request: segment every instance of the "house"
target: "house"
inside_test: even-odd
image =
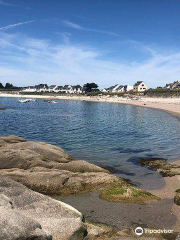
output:
[[[180,84],[178,80],[176,81],[175,81],[172,83],[166,84],[165,89],[171,89],[171,90],[180,88]]]
[[[141,81],[137,81],[134,85],[133,88],[133,92],[143,92],[148,89],[147,84],[146,86],[145,82]]]
[[[116,84],[115,86],[112,86],[108,88],[103,89],[102,92],[117,93],[124,92],[125,90],[123,85]]]
[[[73,89],[74,93],[81,94],[83,92],[83,88],[79,85],[75,85],[77,86],[73,86]]]
[[[48,85],[46,84],[40,84],[35,86],[37,92],[47,92],[48,90]]]
[[[131,85],[125,85],[124,88],[125,92],[128,92],[133,90],[133,86]]]
[[[60,92],[70,94],[75,94],[75,93],[79,94],[83,92],[82,89],[83,88],[79,85],[75,86],[68,85],[64,85],[66,86],[58,86],[55,91],[56,92]]]
[[[23,88],[22,91],[23,92],[36,92],[36,88],[33,86],[28,86],[30,87]]]
[[[56,85],[51,85],[48,90],[50,92],[57,92],[58,88],[58,86]]]

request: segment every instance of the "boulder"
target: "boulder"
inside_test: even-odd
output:
[[[44,194],[53,195],[59,195],[66,196],[72,194],[92,191],[96,190],[100,190],[102,188],[113,185],[117,185],[120,181],[119,177],[103,172],[89,172],[83,173],[66,171],[66,170],[51,169],[36,167],[31,169],[26,170],[20,169],[8,169],[0,170],[1,175],[7,176],[16,181],[21,183],[31,189],[39,192]]]
[[[88,234],[86,238],[86,240],[94,240],[100,238],[102,239],[107,238],[109,239],[110,236],[114,236],[115,238],[116,234],[116,233],[113,228],[103,224],[97,223],[86,222],[87,230]]]
[[[176,191],[176,194],[174,198],[174,203],[179,206],[180,206],[180,189]]]
[[[7,240],[30,239],[43,240],[51,240],[52,238],[49,234],[49,236],[41,229],[41,225],[36,221],[32,220],[34,219],[29,218],[24,215],[20,214],[16,211],[12,210],[7,210],[6,208],[0,207],[1,214],[0,215],[0,239]]]
[[[72,171],[73,172],[109,172],[102,168],[88,162],[80,160],[75,161],[64,151],[60,148],[52,145],[41,142],[23,142],[8,144],[4,140],[0,140],[0,144],[3,146],[0,150],[0,169],[8,169],[13,168],[28,169],[36,167],[41,167]]]
[[[11,135],[9,136],[0,137],[0,141],[3,141],[10,144],[14,143],[25,142],[27,141],[23,138],[17,136]]]
[[[0,175],[0,192],[1,196],[0,207],[0,239],[7,240],[29,239],[30,240],[36,239],[37,240],[80,240],[84,239],[86,233],[86,229],[84,224],[82,220],[83,219],[82,214],[72,207],[66,204],[28,189],[21,184]]]

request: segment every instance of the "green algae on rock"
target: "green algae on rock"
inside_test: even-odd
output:
[[[157,201],[161,200],[160,198],[150,193],[134,187],[128,184],[122,184],[120,185],[105,189],[101,191],[99,196],[103,199],[109,201],[125,203],[134,203],[143,204],[148,203],[153,201]]]
[[[134,187],[128,184],[123,184],[109,188],[107,188],[101,191],[99,196],[103,199],[108,201],[126,203],[134,203],[143,204],[148,203],[153,201],[157,201],[161,200],[160,198],[150,193]]]
[[[166,159],[162,158],[144,158],[140,160],[140,164],[143,166],[145,166],[149,167],[154,170],[158,171],[163,177],[172,177],[178,175],[180,175],[180,166],[176,164],[174,164],[168,163]]]

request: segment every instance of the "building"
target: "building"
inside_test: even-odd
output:
[[[124,88],[125,92],[128,92],[133,91],[133,86],[131,85],[125,85]]]
[[[79,85],[75,86],[73,86],[74,93],[80,94],[83,93],[83,88]]]
[[[101,91],[104,92],[113,93],[117,93],[124,92],[124,86],[122,85],[117,84],[114,86],[112,86],[108,88],[105,88]]]
[[[134,85],[133,88],[133,92],[143,92],[148,89],[147,84],[146,86],[145,82],[141,81],[137,81]]]
[[[36,92],[47,92],[48,90],[48,85],[46,84],[40,84],[35,86],[36,90]]]
[[[132,90],[133,90],[133,86],[129,85],[122,85],[116,84],[116,85],[109,88],[105,88],[101,91],[104,92],[115,93],[128,92]]]
[[[77,86],[66,85],[64,86],[60,86],[57,88],[55,92],[60,92],[68,94],[81,94],[83,91],[81,86],[77,85]]]
[[[50,92],[57,92],[58,88],[58,86],[56,85],[51,85],[48,90]]]
[[[22,91],[23,92],[36,92],[36,88],[33,86],[28,86],[30,87],[23,88]]]
[[[175,81],[172,83],[166,84],[165,89],[171,89],[169,90],[178,89],[180,88],[180,84],[178,80],[176,81]]]

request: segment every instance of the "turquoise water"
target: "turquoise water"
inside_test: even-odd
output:
[[[151,180],[152,188],[162,178],[156,173],[146,168],[139,166],[136,162],[142,157],[162,157],[170,160],[177,159],[180,154],[180,122],[178,118],[174,117],[167,113],[157,110],[113,103],[100,103],[80,101],[64,100],[59,100],[57,104],[50,104],[41,100],[24,104],[17,101],[20,99],[12,98],[0,98],[0,107],[7,107],[6,111],[0,111],[0,135],[5,135],[14,134],[25,138],[29,140],[44,141],[61,147],[76,159],[82,159],[100,165],[113,167],[118,175],[146,184]]]

